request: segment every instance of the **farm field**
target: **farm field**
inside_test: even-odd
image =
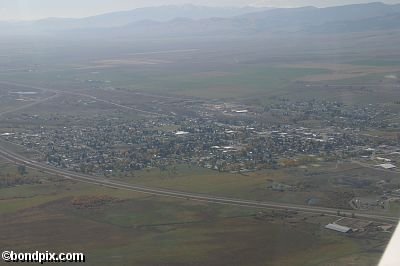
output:
[[[348,202],[353,198],[367,195],[379,198],[379,193],[371,193],[370,186],[381,180],[390,180],[392,185],[400,184],[399,173],[383,173],[379,171],[361,167],[358,165],[349,163],[340,165],[337,169],[336,163],[322,163],[299,168],[286,168],[275,170],[266,170],[243,174],[221,173],[217,171],[185,165],[176,166],[164,171],[157,169],[136,172],[129,176],[113,176],[114,180],[123,181],[128,183],[200,193],[264,201],[272,201],[276,202],[333,207],[341,206],[345,209],[349,207]],[[386,213],[389,211],[374,210],[378,213]],[[396,212],[397,208],[395,206],[391,213]]]
[[[200,266],[346,266],[376,266],[384,252],[400,215],[400,5],[373,3],[327,8],[314,7],[261,9],[254,7],[239,8],[183,6],[149,7],[85,18],[54,18],[35,21],[5,22],[0,17],[0,248],[18,251],[83,252],[89,265]],[[166,19],[156,19],[165,12],[180,13]],[[212,15],[235,11],[240,13],[230,16]],[[199,18],[191,13],[207,13]]]
[[[340,265],[344,262],[354,261],[372,266],[379,258],[379,250],[384,248],[387,237],[381,233],[373,237],[350,237],[327,231],[321,227],[331,218],[319,217],[298,217],[292,214],[264,212],[263,216],[258,216],[261,211],[236,207],[222,206],[181,200],[161,198],[130,192],[99,187],[61,180],[46,175],[36,184],[27,184],[1,188],[0,228],[0,246],[11,246],[16,250],[50,249],[48,242],[52,242],[51,249],[55,251],[78,250],[85,253],[88,265],[120,265],[124,263],[147,265],[155,265],[160,263],[194,265],[203,264],[220,266],[221,260],[229,264],[246,260],[246,265]],[[2,162],[0,177],[18,175],[15,166]],[[34,171],[29,170],[25,178],[37,175]],[[233,241],[240,236],[241,241]],[[324,252],[324,256],[315,256]]]
[[[31,65],[21,59],[19,54],[10,53],[6,56],[10,71],[0,71],[1,80],[58,89],[77,90],[88,89],[93,90],[117,88],[183,97],[198,97],[204,99],[231,99],[240,101],[250,98],[255,103],[267,103],[277,97],[284,97],[294,99],[321,99],[344,100],[348,103],[383,102],[398,95],[397,87],[400,65],[386,54],[396,49],[389,44],[395,43],[397,36],[381,36],[388,41],[373,54],[370,47],[361,47],[356,44],[371,36],[361,33],[360,40],[352,36],[324,36],[320,38],[313,36],[289,36],[282,39],[276,36],[251,39],[240,37],[221,39],[191,39],[179,40],[167,39],[149,43],[143,40],[121,44],[107,41],[92,48],[89,41],[83,44],[73,42],[67,47],[60,40],[56,41],[61,50],[46,52],[45,47],[51,46],[45,38],[40,44],[44,47],[41,51],[30,51],[26,43],[21,43],[19,49],[33,56],[39,55],[36,65]],[[121,49],[107,49],[116,46]],[[286,45],[295,42],[296,46]],[[11,48],[3,47],[6,51]]]

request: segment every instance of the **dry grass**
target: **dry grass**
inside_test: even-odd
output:
[[[391,73],[395,72],[400,71],[400,67],[388,67],[364,66],[360,66],[348,64],[341,64],[319,63],[303,63],[297,64],[284,65],[284,67],[301,68],[305,68],[326,69],[332,72],[328,74],[316,74],[310,75],[297,79],[298,81],[311,82],[327,81],[340,80],[361,77],[373,74],[382,74]]]

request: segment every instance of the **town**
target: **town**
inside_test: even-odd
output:
[[[148,168],[158,168],[162,170],[171,165],[186,163],[223,172],[241,173],[263,169],[299,166],[320,161],[337,161],[353,158],[366,159],[386,151],[382,147],[391,147],[390,152],[400,152],[399,137],[393,140],[379,138],[366,134],[369,129],[396,128],[399,124],[389,123],[390,112],[376,106],[346,106],[341,103],[315,100],[299,102],[291,102],[282,98],[273,103],[260,107],[235,103],[186,101],[182,108],[195,110],[189,114],[184,115],[176,114],[165,116],[148,115],[138,119],[119,118],[93,121],[91,125],[81,126],[75,125],[62,127],[46,126],[49,121],[41,119],[39,115],[31,114],[21,114],[19,120],[38,120],[42,125],[14,129],[0,134],[2,139],[39,152],[39,160],[55,166],[87,174],[105,175],[126,174],[132,171]],[[382,167],[391,168],[387,163]]]

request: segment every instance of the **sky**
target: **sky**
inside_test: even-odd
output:
[[[0,0],[0,20],[28,20],[52,17],[82,17],[122,10],[128,10],[143,7],[153,6],[189,4],[207,6],[252,6],[283,7],[315,6],[320,7],[371,2],[375,0]],[[383,2],[390,4],[399,4],[400,0],[384,0]]]

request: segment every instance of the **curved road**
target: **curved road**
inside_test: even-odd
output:
[[[348,210],[341,210],[330,208],[306,206],[284,203],[248,200],[224,197],[214,196],[210,195],[158,188],[130,184],[114,181],[95,176],[85,175],[64,170],[57,168],[35,161],[23,157],[0,146],[0,156],[12,162],[25,165],[27,167],[39,170],[44,173],[56,175],[64,178],[78,181],[112,188],[121,189],[160,196],[164,196],[213,203],[264,209],[280,209],[300,212],[305,213],[322,214],[336,217],[339,210],[341,214],[351,218],[353,212]],[[392,216],[388,216],[364,213],[359,212],[354,215],[359,219],[363,219],[384,221],[391,222],[398,222],[399,218]]]
[[[340,210],[331,208],[317,207],[284,203],[248,200],[216,196],[165,189],[124,183],[108,180],[100,177],[85,175],[64,170],[57,168],[35,161],[28,159],[1,146],[0,141],[0,155],[11,162],[24,165],[28,167],[42,171],[44,173],[56,175],[65,178],[78,181],[112,188],[121,189],[161,196],[165,196],[170,197],[221,204],[247,207],[265,209],[278,209],[294,211],[305,213],[320,214],[331,216],[337,216],[338,211],[342,214],[350,218],[354,212],[356,219],[380,220],[378,221],[399,222],[399,217],[389,216],[344,210]],[[1,115],[32,106],[59,96],[60,91],[49,89],[36,87],[13,83],[14,85],[18,85],[55,92],[56,94],[52,96],[18,108],[13,110],[7,110]],[[128,108],[137,111],[137,109],[94,97],[95,96],[77,93],[69,93],[69,94],[88,97],[108,103],[121,108]],[[151,112],[142,111],[149,114],[156,114]],[[0,82],[4,84],[12,84],[7,82]]]

